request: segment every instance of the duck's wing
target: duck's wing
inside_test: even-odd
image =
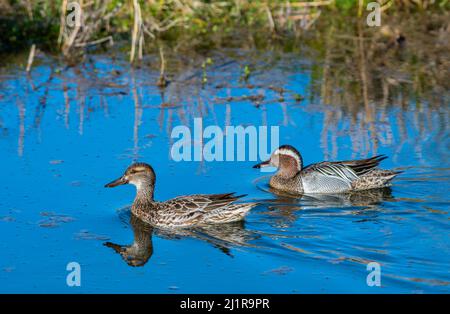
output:
[[[236,196],[235,193],[226,193],[224,194],[201,194],[185,196],[180,196],[162,203],[167,207],[173,208],[179,211],[186,212],[194,212],[198,211],[203,212],[209,212],[215,209],[226,206],[246,195],[240,195]]]
[[[388,157],[384,155],[378,155],[373,157],[365,159],[355,160],[340,161],[334,162],[330,162],[330,164],[335,165],[343,165],[349,168],[354,171],[356,175],[360,176],[370,171],[378,166],[381,161],[385,160]]]
[[[230,222],[242,219],[251,208],[257,205],[256,203],[232,203],[245,195],[234,195],[234,193],[227,193],[225,194],[201,194],[185,196],[181,196],[162,203],[158,203],[157,208],[158,214],[158,218],[160,225],[175,226],[192,226],[204,223],[221,223]]]
[[[304,193],[336,193],[348,191],[351,187],[353,181],[355,181],[358,177],[354,171],[349,167],[342,164],[338,164],[327,162],[323,162],[321,163],[313,164],[306,167],[300,172],[300,176],[302,183]]]
[[[326,176],[335,177],[341,179],[345,181],[352,181],[356,179],[360,176],[370,171],[378,166],[381,161],[388,157],[384,155],[378,155],[373,157],[365,159],[355,160],[350,160],[330,162],[322,162],[310,165],[304,168],[303,172],[307,173],[316,171]]]
[[[222,213],[222,208],[236,206],[239,204],[230,204],[244,195],[236,196],[232,193],[227,193],[225,194],[214,194],[206,195],[202,194],[185,196],[181,196],[164,202],[158,203],[158,211],[159,219],[164,223],[162,224],[177,226],[184,226],[195,225],[202,222],[210,216],[215,214],[215,209]]]
[[[310,165],[303,170],[303,175],[314,175],[324,179],[324,180],[333,178],[344,182],[348,184],[357,179],[358,177],[355,171],[350,167],[346,165],[341,163],[329,162],[323,162]]]
[[[356,160],[351,160],[331,162],[323,162],[310,165],[304,168],[301,172],[301,176],[303,187],[305,193],[332,193],[349,191],[356,180],[360,179],[360,177],[376,168],[381,161],[387,158],[387,156],[379,155],[371,158]]]

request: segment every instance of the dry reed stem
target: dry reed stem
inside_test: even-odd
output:
[[[30,1],[31,0],[27,0],[26,3],[26,8],[28,16],[31,21],[33,21],[34,17],[33,14],[33,10],[32,5]]]
[[[79,0],[80,9],[79,16],[80,21],[76,21],[75,27],[73,31],[70,35],[67,41],[67,42],[64,43],[63,48],[63,54],[66,56],[68,56],[71,48],[73,45],[80,29],[81,27],[81,23],[83,11],[82,12],[83,4],[83,0]]]
[[[160,76],[158,81],[157,84],[160,88],[163,88],[167,86],[167,81],[165,77],[165,65],[166,63],[164,55],[163,47],[161,45],[159,48],[160,60],[161,60],[160,71]]]
[[[265,3],[264,8],[267,14],[269,25],[271,31],[272,33],[275,29],[275,25],[272,14],[268,5],[266,4]]]
[[[26,71],[27,72],[29,73],[31,69],[34,59],[35,55],[35,51],[36,45],[34,44],[32,44],[29,55],[27,64]]]
[[[104,42],[109,41],[110,45],[113,45],[114,43],[113,38],[112,36],[108,36],[103,38],[89,42],[82,43],[78,43],[73,46],[78,47],[83,47],[96,45]]]
[[[60,28],[58,38],[58,47],[60,47],[62,43],[63,36],[65,27],[65,16],[67,8],[67,0],[63,0],[61,7],[60,22]]]
[[[130,63],[133,63],[135,57],[136,47],[138,41],[141,41],[142,31],[142,21],[140,5],[137,0],[133,0],[133,4],[134,20],[132,35],[132,42],[130,56]],[[139,59],[143,56],[138,56]],[[138,48],[141,50],[142,47]]]
[[[322,0],[324,1],[305,2],[289,2],[289,5],[292,7],[300,8],[311,7],[315,7],[331,5],[336,0]],[[280,3],[278,3],[274,5],[277,6],[283,6],[286,4]]]
[[[359,0],[358,5],[358,17],[361,17],[362,15],[363,10],[364,0]]]

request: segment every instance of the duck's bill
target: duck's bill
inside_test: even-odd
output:
[[[124,178],[125,177],[121,177],[105,185],[105,187],[115,187],[121,185],[129,183],[127,182],[129,181]]]
[[[270,166],[270,160],[265,160],[267,161],[264,161],[260,163],[253,166],[253,168],[257,169]]]

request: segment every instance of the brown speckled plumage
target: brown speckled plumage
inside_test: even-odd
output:
[[[132,213],[143,221],[162,228],[185,227],[218,223],[225,223],[243,219],[250,209],[257,205],[254,203],[233,203],[243,196],[237,196],[232,193],[203,195],[203,194],[176,197],[176,198],[163,202],[158,202],[154,200],[154,189],[156,178],[153,168],[149,165],[144,163],[135,163],[127,169],[122,177],[106,185],[106,187],[112,187],[123,184],[130,183],[135,185],[137,189],[136,196],[132,206]]]
[[[322,162],[303,167],[303,161],[300,153],[293,147],[289,145],[282,145],[272,155],[270,159],[255,166],[257,168],[268,166],[274,166],[278,168],[277,173],[271,177],[270,182],[271,187],[278,190],[296,194],[321,193],[339,193],[379,188],[389,186],[392,179],[401,172],[396,171],[386,170],[377,168],[380,162],[388,157],[381,155],[370,158],[358,160],[351,160],[331,162]]]

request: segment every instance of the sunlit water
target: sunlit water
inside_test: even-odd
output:
[[[253,292],[294,293],[320,292],[405,293],[449,292],[450,276],[449,217],[448,106],[434,106],[389,96],[384,107],[371,102],[366,106],[353,103],[353,111],[321,100],[320,95],[313,95],[311,75],[312,60],[291,55],[276,58],[269,55],[231,51],[228,55],[214,55],[214,64],[207,68],[207,83],[202,87],[201,63],[193,62],[172,73],[171,82],[162,95],[155,83],[160,75],[155,66],[132,70],[125,62],[97,56],[77,67],[67,69],[50,59],[41,58],[29,78],[18,68],[2,70],[0,84],[0,147],[1,151],[0,220],[2,240],[0,244],[0,292],[43,292],[84,293],[91,292],[210,293]],[[170,159],[171,129],[178,125],[192,125],[194,117],[202,117],[204,125],[280,126],[280,143],[290,143],[300,150],[306,163],[363,157],[379,154],[389,155],[381,166],[405,171],[393,183],[392,189],[349,196],[305,197],[298,199],[272,194],[267,187],[268,175],[251,168],[255,161],[236,162],[176,162]],[[263,203],[248,215],[244,223],[213,227],[209,230],[185,230],[174,234],[151,229],[135,221],[130,223],[129,207],[135,194],[132,185],[107,190],[102,185],[119,176],[133,160],[149,162],[157,172],[156,199],[163,200],[184,194],[236,192]],[[68,287],[66,265],[73,260],[81,265],[81,287]],[[381,287],[367,286],[367,264],[373,261],[381,264]],[[139,239],[134,256],[120,256],[134,240],[133,228]],[[247,83],[242,80],[243,66],[251,62],[252,72]],[[146,64],[157,64],[157,58],[150,58]]]

